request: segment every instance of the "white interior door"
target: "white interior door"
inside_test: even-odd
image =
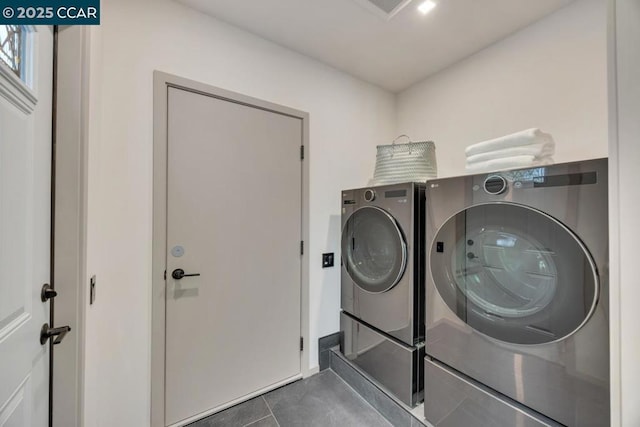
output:
[[[176,88],[168,88],[168,144],[166,346],[165,420],[168,425],[182,423],[191,417],[213,411],[231,402],[300,375],[301,208],[302,172],[300,153],[302,141],[302,119]],[[175,280],[171,273],[180,268],[187,274],[200,274]]]
[[[41,345],[39,339],[41,326],[49,320],[49,303],[43,303],[40,299],[41,286],[50,280],[50,217],[52,57],[53,46],[52,29],[48,27],[22,28],[23,46],[19,74],[4,63],[0,64],[0,155],[0,427],[47,426],[49,409],[49,345]]]

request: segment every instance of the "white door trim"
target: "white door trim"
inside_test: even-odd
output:
[[[79,427],[83,425],[84,416],[85,323],[88,302],[87,255],[88,163],[89,81],[90,33],[88,27],[80,26],[60,26],[57,33],[57,57],[56,84],[59,89],[55,100],[56,140],[54,151],[55,158],[54,253],[54,275],[53,280],[58,296],[55,300],[55,311],[54,315],[56,326],[70,325],[72,329],[61,346],[56,346],[53,357],[53,388],[52,427]]]
[[[640,377],[640,368],[637,362],[640,357],[640,345],[637,338],[637,302],[640,297],[640,291],[636,285],[637,279],[636,243],[640,233],[637,217],[637,163],[640,156],[638,141],[640,130],[638,119],[640,112],[640,91],[638,87],[638,78],[640,67],[640,55],[638,48],[640,33],[638,22],[640,15],[640,2],[636,0],[608,0],[608,25],[609,133],[609,174],[610,292],[610,329],[611,427],[640,425],[640,396],[637,392],[637,384]]]
[[[309,113],[286,107],[158,71],[154,71],[153,128],[153,232],[152,267],[152,323],[151,348],[151,427],[165,427],[165,330],[166,326],[165,309],[166,305],[165,284],[167,212],[167,141],[168,88],[173,87],[290,116],[301,119],[302,123],[302,141],[307,154],[309,141]],[[313,373],[309,368],[309,263],[308,249],[302,254],[301,277],[301,335],[305,344],[301,355],[301,376],[306,377]],[[309,163],[306,157],[302,164],[302,237],[306,248],[310,248],[309,241]]]

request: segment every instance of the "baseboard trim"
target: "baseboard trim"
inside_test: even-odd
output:
[[[303,371],[302,379],[310,377],[320,372],[320,368],[319,366],[315,366],[315,367],[309,369],[304,372]]]
[[[341,332],[338,332],[319,338],[318,343],[318,351],[319,370],[321,371],[330,367],[330,357],[329,350],[339,347],[341,338]]]

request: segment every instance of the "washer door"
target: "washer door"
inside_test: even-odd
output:
[[[407,247],[401,231],[396,221],[389,213],[377,207],[367,206],[355,211],[348,219],[344,226],[342,234],[342,255],[344,267],[351,278],[361,289],[371,293],[381,293],[389,290],[399,282],[405,270],[407,259]]]
[[[594,262],[584,245],[569,229],[553,218],[541,212],[524,206],[506,203],[495,203],[475,206],[460,212],[448,220],[437,233],[430,250],[430,267],[437,290],[450,309],[462,320],[481,333],[502,341],[518,344],[538,344],[557,341],[575,332],[589,319],[595,308],[599,293],[598,277]]]

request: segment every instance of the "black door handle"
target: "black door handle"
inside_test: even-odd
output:
[[[189,277],[200,276],[200,273],[186,274],[184,270],[182,269],[174,269],[172,273],[172,277],[177,280],[179,280],[183,278],[184,277]]]
[[[56,328],[50,328],[47,322],[41,327],[40,340],[41,345],[45,344],[50,337],[57,337],[53,342],[54,345],[60,344],[67,332],[71,331],[71,328],[68,326],[64,326]]]
[[[57,292],[48,284],[44,284],[41,290],[41,302],[45,302],[49,299],[54,298],[57,296]]]

